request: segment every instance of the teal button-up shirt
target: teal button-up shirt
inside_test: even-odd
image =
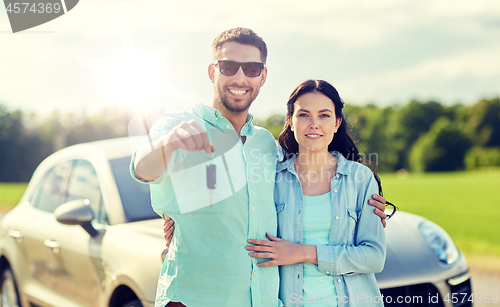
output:
[[[240,140],[230,122],[216,110],[206,105],[198,104],[189,112],[167,113],[160,116],[155,122],[150,133],[153,140],[166,133],[182,121],[194,119],[204,126],[216,151],[211,157],[202,152],[175,151],[164,174],[156,180],[149,182],[153,208],[160,215],[169,215],[174,221],[176,227],[166,260],[163,265],[159,279],[155,306],[164,307],[169,301],[178,301],[188,306],[209,306],[266,307],[282,305],[278,298],[279,277],[277,266],[259,268],[256,262],[268,260],[250,257],[245,247],[249,238],[266,239],[266,231],[275,236],[278,228],[273,197],[277,148],[274,138],[267,130],[253,126],[251,122],[253,118],[250,114],[240,133],[244,143]],[[206,168],[208,164],[216,164],[216,188],[211,194],[207,187]],[[131,164],[131,175],[137,179],[133,170],[134,154]]]

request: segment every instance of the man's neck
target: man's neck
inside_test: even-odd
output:
[[[237,133],[239,135],[242,128],[245,124],[247,119],[248,114],[248,110],[244,112],[240,113],[235,113],[231,112],[224,108],[217,105],[212,101],[213,102],[209,105],[219,111],[223,117],[224,117],[230,122]]]
[[[225,109],[226,113],[221,112],[221,115],[228,119],[228,120],[236,131],[239,136],[240,132],[243,126],[245,125],[247,117],[248,111],[244,112],[245,113],[236,114],[228,112]]]

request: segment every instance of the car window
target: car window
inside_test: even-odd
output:
[[[67,183],[72,163],[70,160],[59,164],[50,169],[45,175],[36,189],[35,192],[30,200],[33,206],[41,210],[52,212],[59,206],[65,202],[67,198],[66,191]]]
[[[98,178],[94,167],[88,160],[75,160],[71,173],[70,180],[69,180],[67,201],[82,199],[89,199],[89,205],[94,215],[94,221],[101,223],[107,223],[106,214]]]
[[[130,156],[125,158],[122,158],[110,160],[110,163],[120,196],[127,221],[130,222],[150,219],[159,218],[159,217],[153,210],[151,205],[149,185],[140,183],[134,180],[131,175],[129,170],[130,160]]]

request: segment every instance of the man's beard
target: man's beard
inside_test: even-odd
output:
[[[226,109],[232,113],[242,113],[248,110],[253,100],[247,101],[247,103],[243,105],[237,107],[235,104],[231,104],[225,96],[222,96],[221,98],[221,102],[225,109]]]
[[[231,97],[227,97],[230,95],[227,92],[227,88],[223,87],[223,89],[219,92],[219,96],[221,103],[225,109],[233,113],[237,114],[242,113],[248,110],[250,106],[257,96],[258,92],[252,91],[250,92],[254,95],[249,97],[248,97],[246,102],[242,105],[238,103],[231,103],[229,99],[233,100],[235,99]]]

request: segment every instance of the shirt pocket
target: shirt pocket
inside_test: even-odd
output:
[[[355,245],[355,240],[357,228],[356,228],[359,217],[359,213],[353,209],[348,209],[347,212],[347,244],[350,245]]]

